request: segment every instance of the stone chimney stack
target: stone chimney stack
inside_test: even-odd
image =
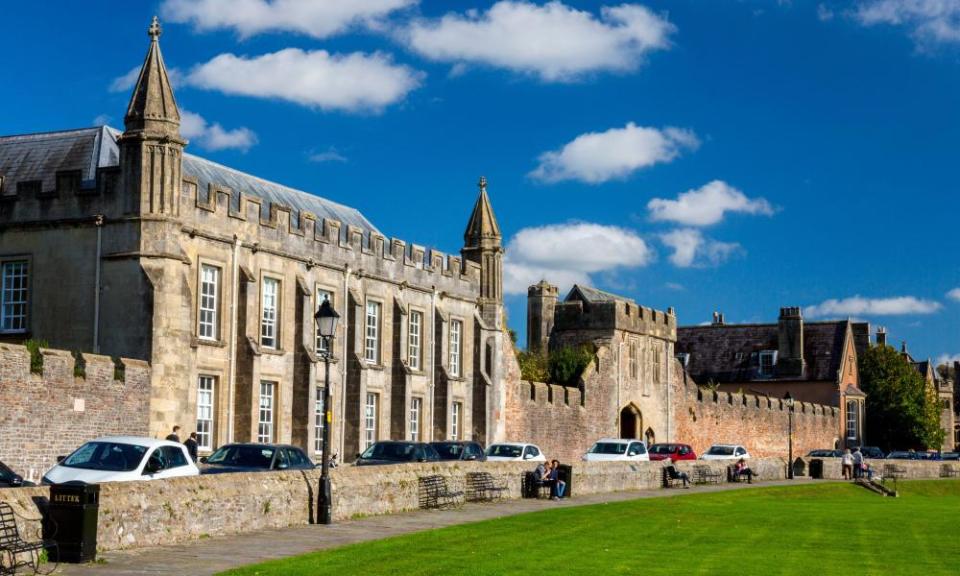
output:
[[[876,344],[879,348],[887,345],[887,336],[885,328],[881,326],[878,329],[876,335]]]
[[[800,377],[804,374],[804,351],[803,347],[804,331],[802,314],[800,307],[781,307],[778,322],[778,346],[777,375]]]
[[[545,353],[548,348],[550,335],[553,330],[555,310],[558,299],[558,288],[550,284],[544,279],[539,283],[528,288],[527,323],[527,351],[532,352]]]
[[[724,316],[722,312],[713,311],[713,316],[712,325],[724,325]]]

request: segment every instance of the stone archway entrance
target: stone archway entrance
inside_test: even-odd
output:
[[[620,411],[620,438],[639,439],[643,428],[642,415],[639,409],[633,404],[629,404]]]

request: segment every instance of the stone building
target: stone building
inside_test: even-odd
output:
[[[936,392],[937,397],[941,404],[940,424],[944,434],[944,441],[941,447],[944,451],[951,451],[957,443],[956,436],[956,425],[954,407],[954,385],[953,380],[942,376],[937,372],[936,367],[932,360],[928,358],[919,362],[908,352],[906,342],[901,342],[901,353],[921,375],[929,387]]]
[[[292,442],[318,453],[322,428],[323,344],[317,336],[312,314],[326,297],[342,317],[332,348],[333,447],[348,460],[376,439],[490,439],[497,431],[496,416],[502,413],[501,375],[502,323],[502,238],[482,179],[460,257],[386,237],[358,210],[221,165],[189,153],[180,131],[180,115],[159,47],[160,26],[153,21],[148,50],[126,112],[123,132],[105,127],[0,137],[0,266],[2,270],[0,337],[3,341],[45,340],[53,347],[148,360],[152,366],[148,428],[153,436],[164,436],[174,424],[198,431],[204,452],[230,441]]]
[[[712,324],[677,328],[676,356],[699,385],[714,386],[721,391],[748,393],[779,399],[789,393],[796,400],[839,408],[840,416],[835,443],[839,446],[857,446],[863,443],[864,394],[859,387],[858,355],[857,348],[869,342],[869,325],[848,321],[805,322],[799,307],[782,307],[776,324],[726,324],[722,313],[715,313]]]

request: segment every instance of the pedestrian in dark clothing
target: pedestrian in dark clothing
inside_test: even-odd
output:
[[[197,434],[196,432],[192,432],[189,437],[184,443],[191,458],[196,463],[198,459],[198,447]]]
[[[551,490],[552,492],[551,499],[558,500],[563,497],[565,491],[566,485],[564,481],[559,479],[559,464],[558,460],[552,460],[549,472],[549,479],[552,483]]]
[[[172,433],[167,436],[166,440],[179,443],[180,441],[179,432],[180,428],[179,425],[175,425],[172,430]]]

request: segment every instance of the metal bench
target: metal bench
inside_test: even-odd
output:
[[[536,473],[527,471],[523,474],[521,488],[521,493],[524,498],[539,498],[544,496],[548,497],[552,494],[553,481],[538,479]]]
[[[953,465],[949,464],[942,464],[940,471],[940,478],[954,478],[958,477],[958,472],[957,468]]]
[[[466,475],[468,492],[467,499],[471,501],[492,501],[502,497],[508,488],[505,484],[498,484],[489,472],[473,472]]]
[[[693,468],[693,478],[692,482],[695,484],[702,484],[713,483],[717,484],[721,483],[723,476],[721,472],[713,470],[712,468],[706,465],[695,465]]]
[[[419,506],[424,509],[435,508],[443,508],[460,505],[462,503],[463,491],[452,491],[448,486],[445,478],[439,475],[432,475],[418,478],[418,485]]]
[[[674,487],[679,483],[685,486],[689,481],[689,477],[684,473],[678,471],[674,465],[664,466],[662,470],[662,479],[664,488],[669,488]],[[688,481],[684,482],[684,477],[686,477]]]
[[[904,466],[895,464],[884,464],[881,480],[881,484],[885,487],[888,480],[892,480],[894,486],[893,490],[896,491],[897,487],[897,481],[906,477],[906,469]]]
[[[10,504],[0,501],[0,553],[2,553],[2,560],[0,560],[0,574],[16,574],[18,567],[29,567],[35,575],[39,572],[40,555],[44,549],[56,547],[56,542],[42,540],[28,541],[23,539],[19,532],[16,520],[16,514]]]

